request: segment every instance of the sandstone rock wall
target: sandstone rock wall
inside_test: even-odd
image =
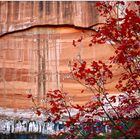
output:
[[[1,1],[0,4],[0,34],[4,34],[5,33],[23,29],[28,28],[32,26],[45,25],[72,25],[80,27],[88,27],[97,23],[97,13],[95,7],[95,2],[88,2],[84,1],[80,2],[72,1],[26,1],[28,2],[20,1]]]
[[[102,60],[108,63],[107,59],[112,55],[113,49],[106,44],[105,46],[96,45],[92,47],[88,47],[88,45],[90,38],[88,37],[91,31],[85,31],[85,34],[80,30],[75,29],[67,27],[52,28],[42,27],[37,27],[20,32],[6,35],[0,38],[0,85],[0,106],[10,107],[9,106],[22,108],[31,107],[33,104],[27,98],[27,94],[32,94],[36,96],[38,101],[44,98],[47,91],[51,89],[55,89],[63,87],[66,92],[73,98],[74,102],[82,104],[89,99],[93,95],[87,90],[82,96],[80,91],[84,88],[75,81],[70,79],[69,75],[70,69],[68,66],[69,61],[79,57],[89,61],[93,59],[96,60]],[[72,46],[72,39],[77,39],[81,36],[85,36],[83,42],[79,44],[76,48]],[[111,80],[107,86],[109,91],[114,92],[114,83],[110,84]]]
[[[70,79],[68,73],[70,70],[68,66],[68,62],[80,56],[84,59],[89,61],[93,59],[96,60],[102,60],[108,63],[107,59],[112,55],[113,49],[107,44],[103,46],[97,45],[93,47],[87,47],[90,39],[89,37],[92,31],[90,30],[84,30],[84,28],[88,27],[94,24],[98,21],[95,10],[94,6],[95,2],[44,2],[46,1],[40,2],[8,2],[0,1],[0,35],[1,33],[0,42],[0,107],[25,108],[29,108],[33,106],[33,103],[27,98],[27,94],[33,94],[37,100],[41,101],[41,99],[45,98],[45,94],[48,90],[52,89],[63,88],[73,99],[75,103],[83,104],[93,95],[87,90],[81,95],[80,91],[84,88],[76,82]],[[72,46],[73,39],[77,39],[82,36],[84,37],[84,41],[78,44],[76,48]],[[114,88],[115,80],[117,79],[113,79],[113,82],[109,81],[107,87],[110,92],[116,92]],[[73,25],[76,27],[83,27],[83,29],[78,29],[70,27],[69,25]],[[117,68],[113,67],[114,71]],[[119,71],[115,74],[118,75]],[[44,104],[42,101],[42,105]]]

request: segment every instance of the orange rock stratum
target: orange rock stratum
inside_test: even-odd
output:
[[[95,9],[95,2],[73,2],[75,1],[67,2],[56,2],[46,1],[41,2],[37,1],[31,2],[30,1],[26,2],[20,1],[21,2],[14,1],[16,2],[1,1],[0,4],[0,107],[17,108],[31,108],[34,104],[27,98],[27,94],[32,94],[41,100],[41,99],[48,90],[52,89],[63,88],[73,99],[74,103],[84,104],[93,95],[88,90],[83,93],[79,92],[84,88],[75,81],[70,79],[68,73],[71,70],[68,66],[68,61],[80,57],[86,60],[102,60],[108,63],[107,59],[111,56],[113,52],[113,48],[107,44],[101,45],[94,45],[93,47],[89,47],[88,45],[90,38],[89,39],[90,34],[95,32],[88,28],[94,25],[100,21],[98,17],[97,11]],[[114,65],[113,70],[115,74],[114,78],[110,81],[108,81],[107,88],[112,94],[117,92],[114,87],[116,80],[120,70],[116,72],[116,68]],[[81,36],[85,36],[83,42],[78,44],[76,48],[72,46],[72,41],[81,37]]]

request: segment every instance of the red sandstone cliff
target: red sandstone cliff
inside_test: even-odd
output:
[[[95,7],[95,2],[85,2],[65,1],[67,2],[61,1],[53,1],[55,2],[47,1],[32,1],[28,2],[8,1],[10,2],[1,1],[0,4],[0,34],[4,34],[5,33],[14,31],[28,28],[32,26],[51,25],[72,25],[78,27],[89,27],[93,25],[98,21],[97,17],[97,13]]]
[[[114,50],[108,45],[101,46],[97,45],[93,47],[88,47],[89,38],[88,35],[93,31],[85,29],[97,23],[98,19],[96,11],[94,6],[95,2],[35,2],[6,2],[2,1],[0,4],[0,50],[0,107],[9,107],[24,108],[31,107],[33,104],[27,98],[27,94],[31,93],[35,95],[37,99],[41,99],[47,91],[47,90],[59,88],[63,86],[64,90],[69,92],[70,96],[73,98],[75,103],[83,103],[91,97],[91,93],[87,92],[81,96],[80,90],[84,88],[74,81],[69,79],[67,73],[69,72],[68,61],[78,57],[80,55],[84,59],[89,60],[93,59],[97,60],[101,59],[107,62],[107,60]],[[84,40],[76,49],[72,45],[72,39],[77,39],[81,36],[84,36]],[[114,88],[115,80],[114,77],[113,82],[109,80],[108,86],[108,90],[112,92],[112,93],[116,92]],[[115,74],[117,76],[119,72]],[[85,33],[82,32],[84,29]]]

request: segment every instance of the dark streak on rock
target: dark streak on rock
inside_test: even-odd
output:
[[[14,15],[14,19],[17,20],[18,19],[19,9],[19,1],[14,1],[14,7],[13,5]],[[8,8],[8,10],[9,10],[9,9]]]
[[[43,15],[43,1],[39,1],[39,9],[40,19]]]
[[[51,13],[51,3],[53,2],[49,1],[45,1],[45,14],[48,15]]]

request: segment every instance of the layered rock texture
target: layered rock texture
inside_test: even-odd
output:
[[[67,2],[61,1],[55,2],[47,1],[37,1],[23,2],[13,1],[6,2],[2,1],[1,3],[0,1],[0,34],[28,28],[32,26],[45,25],[71,25],[79,27],[88,27],[93,25],[98,22],[97,21],[97,13],[95,9],[95,2],[85,2],[65,1]]]
[[[90,47],[88,46],[90,38],[90,34],[95,32],[87,28],[97,23],[98,23],[98,18],[97,13],[95,9],[95,2],[73,2],[75,1],[67,2],[53,2],[49,1],[37,2],[21,2],[11,2],[7,2],[1,1],[0,4],[0,73],[0,107],[23,108],[30,108],[34,105],[27,97],[28,94],[33,94],[38,101],[42,101],[46,94],[48,90],[62,88],[67,92],[69,92],[69,94],[75,103],[83,104],[89,99],[90,99],[92,95],[89,91],[85,91],[85,93],[81,94],[81,90],[85,88],[69,77],[70,68],[68,67],[69,61],[75,59],[79,57],[86,60],[104,60],[107,64],[107,59],[112,55],[113,49],[107,44],[103,46],[97,45]],[[76,48],[72,46],[72,41],[81,37],[82,35],[84,38],[83,42],[78,44]],[[113,81],[109,81],[107,87],[110,92],[114,93],[115,91],[114,87],[115,79]],[[41,102],[42,105],[45,103]],[[115,70],[115,66],[113,69]]]

